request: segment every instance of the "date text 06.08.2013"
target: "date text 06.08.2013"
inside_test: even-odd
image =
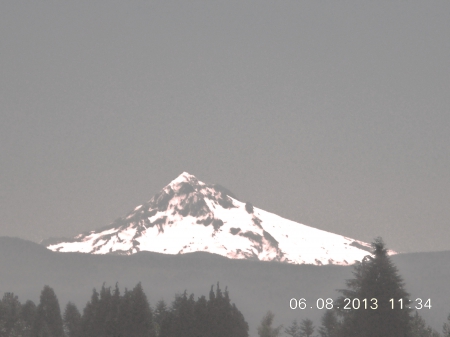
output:
[[[353,299],[345,298],[341,308],[334,303],[333,299],[329,298],[324,299],[319,297],[314,303],[307,303],[306,298],[295,299],[297,298],[293,298],[289,301],[289,305],[292,310],[298,309],[302,310],[309,309],[327,309],[329,310],[334,308],[348,310],[361,310],[359,309],[368,310],[375,310],[379,308],[379,301],[375,298],[368,299],[366,298],[362,299],[354,298]],[[388,303],[391,309],[431,309],[431,299],[425,299],[417,298],[413,301],[409,300],[407,304],[403,299],[397,299],[391,298]]]

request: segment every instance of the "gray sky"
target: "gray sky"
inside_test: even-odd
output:
[[[38,241],[51,236],[69,236],[106,225],[149,198],[185,170],[203,181],[221,183],[244,201],[251,201],[255,206],[305,224],[369,242],[380,234],[392,249],[407,251],[449,250],[450,188],[450,1],[434,2],[217,1],[107,1],[35,2],[3,1],[0,7],[0,234]]]

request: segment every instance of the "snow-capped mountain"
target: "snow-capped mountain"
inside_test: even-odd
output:
[[[112,253],[129,255],[141,251],[149,251],[170,254],[181,254],[200,251],[218,254],[233,259],[253,259],[265,261],[276,261],[297,264],[326,264],[347,265],[363,259],[370,252],[370,244],[294,222],[237,200],[229,191],[218,185],[211,185],[201,182],[194,176],[184,172],[164,188],[146,203],[138,206],[125,217],[115,221],[110,226],[79,235],[72,239],[48,240],[44,243],[50,250],[62,252],[81,252],[95,254],[103,254]]]

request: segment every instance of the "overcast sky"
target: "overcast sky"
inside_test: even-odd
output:
[[[37,241],[53,236],[70,236],[106,225],[148,199],[185,170],[205,182],[222,184],[244,201],[251,201],[255,206],[311,226],[366,241],[382,235],[389,248],[406,252],[450,249],[450,43],[450,2],[211,1],[105,1],[3,1],[0,7],[0,236],[14,236]]]

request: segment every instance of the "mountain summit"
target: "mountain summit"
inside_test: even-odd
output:
[[[251,204],[239,201],[230,191],[220,185],[206,184],[184,171],[147,202],[138,206],[126,216],[117,220],[107,227],[79,235],[72,239],[50,239],[43,243],[50,250],[62,252],[81,252],[95,254],[103,254],[112,253],[128,255],[143,251],[149,251],[170,254],[181,254],[201,251],[217,254],[234,259],[252,259],[264,261],[276,261],[297,264],[314,264],[318,265],[329,264],[344,265],[351,264],[367,255],[370,248],[369,244],[339,235],[331,233],[288,220],[255,207]]]

